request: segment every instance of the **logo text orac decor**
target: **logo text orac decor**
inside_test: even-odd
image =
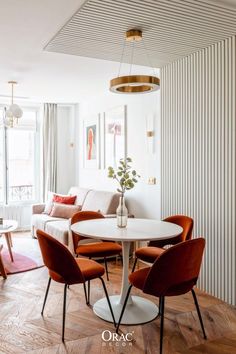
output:
[[[112,346],[124,346],[122,347],[128,346],[132,346],[133,339],[133,335],[134,331],[123,334],[123,333],[120,335],[116,333],[114,333],[108,330],[104,330],[102,333],[102,338],[103,342],[102,345],[105,346],[107,345]]]

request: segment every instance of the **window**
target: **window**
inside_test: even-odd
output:
[[[5,203],[35,201],[38,197],[37,178],[39,167],[39,162],[37,144],[37,134],[36,130],[37,114],[37,110],[27,108],[23,108],[24,113],[22,118],[20,118],[18,124],[13,128],[7,128],[1,127],[0,132],[0,139],[2,143],[0,147],[0,201]]]

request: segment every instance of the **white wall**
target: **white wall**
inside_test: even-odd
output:
[[[160,118],[159,109],[160,105],[159,92],[130,96],[111,93],[107,90],[104,94],[91,99],[86,103],[79,104],[79,114],[76,121],[77,122],[76,131],[79,132],[79,142],[76,149],[78,158],[77,184],[82,187],[88,187],[103,190],[108,190],[115,191],[117,187],[116,182],[107,178],[107,169],[85,169],[83,166],[83,120],[93,114],[101,113],[112,108],[122,105],[127,105],[127,150],[128,156],[133,159],[133,166],[141,176],[140,180],[133,190],[129,191],[126,195],[128,202],[129,211],[137,217],[155,218],[160,219]],[[147,153],[146,122],[146,118],[148,114],[154,114],[155,132],[155,145],[153,154]],[[148,177],[156,177],[157,181],[157,185],[147,185]]]
[[[74,156],[75,152],[74,143],[74,127],[75,107],[72,105],[58,105],[58,131],[57,135],[58,139],[58,146],[57,175],[57,192],[59,193],[66,194],[71,186],[75,184],[75,167]]]
[[[162,216],[180,213],[192,216],[194,220],[194,236],[203,236],[206,240],[205,256],[198,286],[209,293],[234,305],[236,304],[236,257],[235,253],[236,245],[236,223],[235,219],[236,209],[236,125],[235,121],[236,113],[236,36],[213,45],[161,69],[162,89],[161,93],[162,109],[162,204]]]

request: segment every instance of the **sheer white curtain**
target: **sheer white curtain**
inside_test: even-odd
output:
[[[44,104],[43,125],[43,193],[44,199],[47,199],[47,191],[57,192],[57,104],[46,103]]]

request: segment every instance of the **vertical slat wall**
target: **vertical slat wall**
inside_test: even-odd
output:
[[[189,215],[193,217],[195,223],[194,236],[204,236],[207,242],[203,266],[198,286],[202,289],[232,304],[236,304],[235,278],[236,264],[236,207],[236,193],[235,189],[236,179],[236,170],[235,166],[236,154],[235,132],[236,108],[236,58],[236,37],[233,36],[161,69],[161,143],[162,176],[161,181],[162,201],[162,217],[177,213]]]

